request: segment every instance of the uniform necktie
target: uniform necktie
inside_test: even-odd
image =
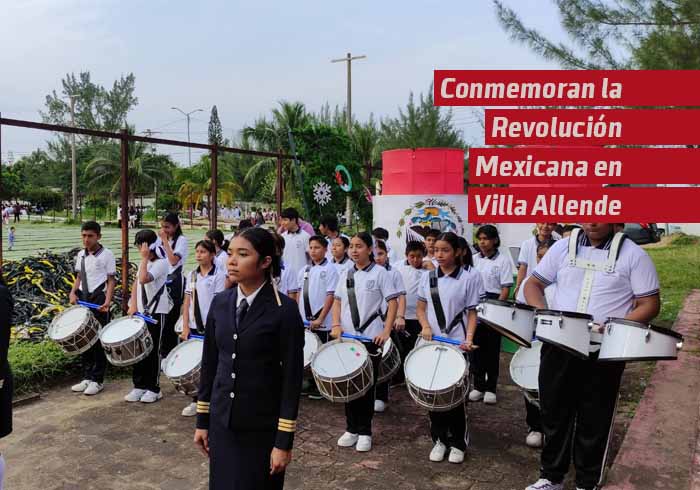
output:
[[[239,328],[244,319],[247,312],[249,306],[247,300],[244,298],[241,302],[237,308],[236,313],[236,317],[237,325]]]

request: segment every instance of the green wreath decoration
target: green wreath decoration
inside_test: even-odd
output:
[[[340,164],[335,167],[335,175],[336,181],[340,187],[344,192],[350,192],[352,189],[352,181],[351,176],[349,172],[346,167]]]

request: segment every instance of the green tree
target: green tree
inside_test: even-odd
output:
[[[224,143],[222,127],[220,122],[216,105],[214,105],[211,110],[211,112],[208,129],[208,143],[212,145],[216,144],[221,147]]]
[[[380,149],[381,141],[381,134],[374,120],[372,114],[367,122],[363,124],[356,122],[350,137],[353,149],[365,171],[365,176],[364,185],[372,192],[372,184],[373,170],[376,165],[381,163],[381,153]]]
[[[191,207],[198,208],[201,203],[206,200],[208,202],[211,194],[212,178],[211,163],[211,159],[209,155],[203,155],[199,162],[182,175],[181,185],[178,191],[178,196],[184,209]],[[227,205],[232,205],[234,200],[242,194],[241,186],[236,182],[233,179],[228,166],[219,167],[219,180],[218,185],[217,200],[220,204]]]

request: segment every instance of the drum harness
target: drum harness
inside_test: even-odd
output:
[[[462,328],[464,329],[463,315],[465,311],[461,311],[456,315],[448,326],[446,324],[445,314],[441,302],[439,294],[437,269],[430,271],[429,276],[430,293],[437,321],[441,332],[449,335],[456,326],[461,324]]]
[[[196,329],[199,333],[204,333],[204,326],[203,322],[196,288],[197,282],[197,278],[199,274],[199,266],[193,272],[191,276],[193,285],[193,292],[192,292],[194,304],[194,315],[195,319]]]
[[[85,262],[86,256],[88,252],[84,249],[84,253],[81,258],[79,275],[81,288],[80,289],[81,295],[85,301],[94,302],[98,295],[104,291],[105,284],[104,282],[100,285],[91,293],[89,292],[89,288],[86,269]]]
[[[348,299],[353,325],[356,331],[362,334],[374,320],[380,316],[380,312],[376,311],[369,316],[363,324],[360,324],[360,317],[355,290],[355,285],[354,276],[355,270],[353,268],[348,270],[346,284]],[[375,354],[370,353],[370,356],[381,355],[382,351],[378,349]]]
[[[619,232],[614,235],[608,254],[606,262],[597,262],[582,258],[576,256],[581,232],[581,229],[574,229],[570,236],[568,246],[568,264],[573,267],[584,270],[583,282],[579,296],[576,311],[579,313],[586,313],[590,300],[596,272],[601,272],[610,273],[614,272],[620,249],[623,242],[626,237],[623,233]],[[599,351],[602,340],[602,334],[594,332],[592,332],[592,336],[591,345],[589,351],[594,352]]]
[[[319,316],[323,309],[323,307],[315,313],[312,312],[309,296],[309,274],[312,267],[308,265],[305,267],[303,279],[304,280],[303,287],[303,296],[305,316],[307,321],[311,322],[316,320]],[[357,304],[355,299],[355,312],[357,309]],[[348,295],[350,290],[350,286],[348,286]],[[353,323],[355,323],[355,318],[353,315]],[[353,299],[354,297],[354,286],[353,288]],[[351,304],[351,310],[352,308],[352,302]]]
[[[164,283],[149,302],[144,284],[139,285],[141,286],[142,304],[145,305],[143,313],[147,316],[151,316],[150,312],[153,307],[158,304],[161,297],[167,285]]]

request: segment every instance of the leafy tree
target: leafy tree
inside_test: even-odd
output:
[[[189,169],[182,179],[178,194],[181,203],[184,208],[193,207],[197,209],[202,201],[207,200],[211,194],[212,178],[211,163],[211,159],[209,155],[203,155],[198,163]],[[220,204],[227,205],[232,205],[235,198],[242,194],[242,190],[239,184],[233,181],[228,166],[219,168],[219,180],[218,185],[217,200]]]
[[[46,209],[59,209],[62,207],[64,200],[64,195],[61,193],[46,187],[36,187],[28,184],[23,193],[23,199],[35,205],[40,205]]]
[[[216,105],[214,105],[211,110],[211,112],[208,129],[208,143],[211,145],[216,144],[220,146],[224,145],[223,132],[222,127],[220,122]]]
[[[17,199],[22,193],[22,182],[20,173],[16,170],[16,164],[2,169],[2,180],[0,183],[0,199],[3,200]]]
[[[381,153],[380,149],[381,139],[381,134],[375,123],[372,114],[367,123],[362,124],[356,122],[350,137],[353,149],[359,160],[364,167],[365,171],[365,176],[364,185],[369,188],[370,192],[372,191],[372,181],[373,167],[377,164],[381,164]]]

